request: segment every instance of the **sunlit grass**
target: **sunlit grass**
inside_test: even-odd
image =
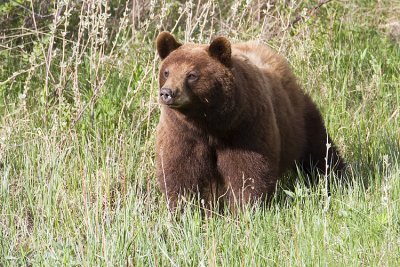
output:
[[[107,39],[106,20],[102,15],[111,11],[101,8],[101,1],[86,1],[84,7],[69,5],[63,8],[72,12],[83,12],[87,19],[77,23],[74,36],[63,33],[70,18],[64,14],[56,22],[58,31],[33,29],[31,34],[31,43],[21,47],[11,41],[11,28],[2,45],[9,47],[0,53],[0,265],[77,266],[282,266],[397,266],[400,262],[400,157],[399,153],[400,141],[400,47],[386,26],[400,8],[389,1],[329,2],[292,28],[287,26],[297,15],[314,7],[317,1],[268,5],[246,4],[246,1],[220,4],[207,0],[199,6],[177,1],[136,7],[139,13],[126,13],[116,24],[112,41]],[[321,110],[329,131],[349,165],[348,177],[353,183],[333,186],[332,196],[327,203],[323,183],[311,189],[305,186],[302,179],[289,186],[283,182],[270,206],[266,208],[249,208],[239,214],[216,214],[206,219],[202,217],[198,202],[187,202],[185,211],[177,216],[170,214],[155,181],[154,149],[155,129],[158,119],[158,107],[156,101],[158,59],[154,49],[154,39],[160,29],[171,30],[182,40],[208,42],[214,35],[223,34],[233,41],[261,39],[287,57],[305,91],[311,95]],[[54,13],[61,8],[61,1],[57,1]],[[295,178],[300,175],[293,173],[287,178]]]

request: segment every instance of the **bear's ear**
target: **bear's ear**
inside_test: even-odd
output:
[[[215,58],[225,65],[229,65],[231,61],[231,45],[229,41],[229,40],[224,37],[216,37],[211,43],[209,47],[209,52],[210,56]]]
[[[166,58],[170,53],[181,46],[181,44],[176,41],[173,35],[172,35],[168,32],[160,32],[156,40],[156,44],[157,50],[159,55],[162,60]]]

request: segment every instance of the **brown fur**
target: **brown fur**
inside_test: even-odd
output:
[[[162,32],[157,39],[157,49],[162,60],[159,79],[161,110],[161,116],[157,131],[156,157],[158,181],[162,191],[166,194],[171,209],[175,208],[180,195],[191,193],[210,203],[220,199],[227,200],[230,205],[252,203],[272,195],[275,189],[277,180],[284,172],[293,168],[296,161],[302,163],[306,170],[311,171],[312,166],[325,171],[326,140],[327,133],[320,114],[315,104],[301,90],[285,59],[266,46],[251,42],[232,44],[224,37],[216,38],[210,45],[188,44],[180,45],[170,33]],[[339,171],[345,166],[334,145],[330,150],[328,161]]]

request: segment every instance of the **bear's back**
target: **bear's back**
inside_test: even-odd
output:
[[[267,84],[258,90],[266,90],[273,100],[272,104],[281,139],[281,149],[280,170],[284,170],[293,164],[293,160],[300,157],[305,146],[304,111],[308,101],[297,83],[296,79],[289,66],[285,58],[267,46],[253,41],[233,44],[232,56],[239,59],[239,64],[250,64],[257,68],[262,74]]]

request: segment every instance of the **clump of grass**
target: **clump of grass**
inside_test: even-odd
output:
[[[400,7],[393,2],[369,1],[353,3],[330,1],[311,13],[317,2],[241,1],[223,3],[216,1],[158,1],[55,1],[48,8],[47,19],[38,23],[32,15],[28,24],[3,29],[0,39],[0,248],[0,265],[119,265],[138,266],[161,265],[224,265],[228,266],[301,265],[399,265],[399,215],[400,137],[399,118],[400,86],[399,45],[382,26],[390,22]],[[319,105],[330,133],[350,165],[349,174],[352,185],[335,185],[327,206],[323,184],[309,189],[296,174],[291,174],[294,184],[288,189],[284,184],[268,209],[248,209],[236,215],[225,214],[202,218],[198,202],[189,202],[185,211],[176,218],[169,213],[154,179],[154,136],[158,115],[156,100],[158,59],[154,50],[154,39],[160,30],[172,30],[182,41],[209,42],[213,36],[224,34],[234,41],[257,39],[267,43],[287,57],[305,90]],[[24,7],[38,14],[36,2],[20,1]]]

